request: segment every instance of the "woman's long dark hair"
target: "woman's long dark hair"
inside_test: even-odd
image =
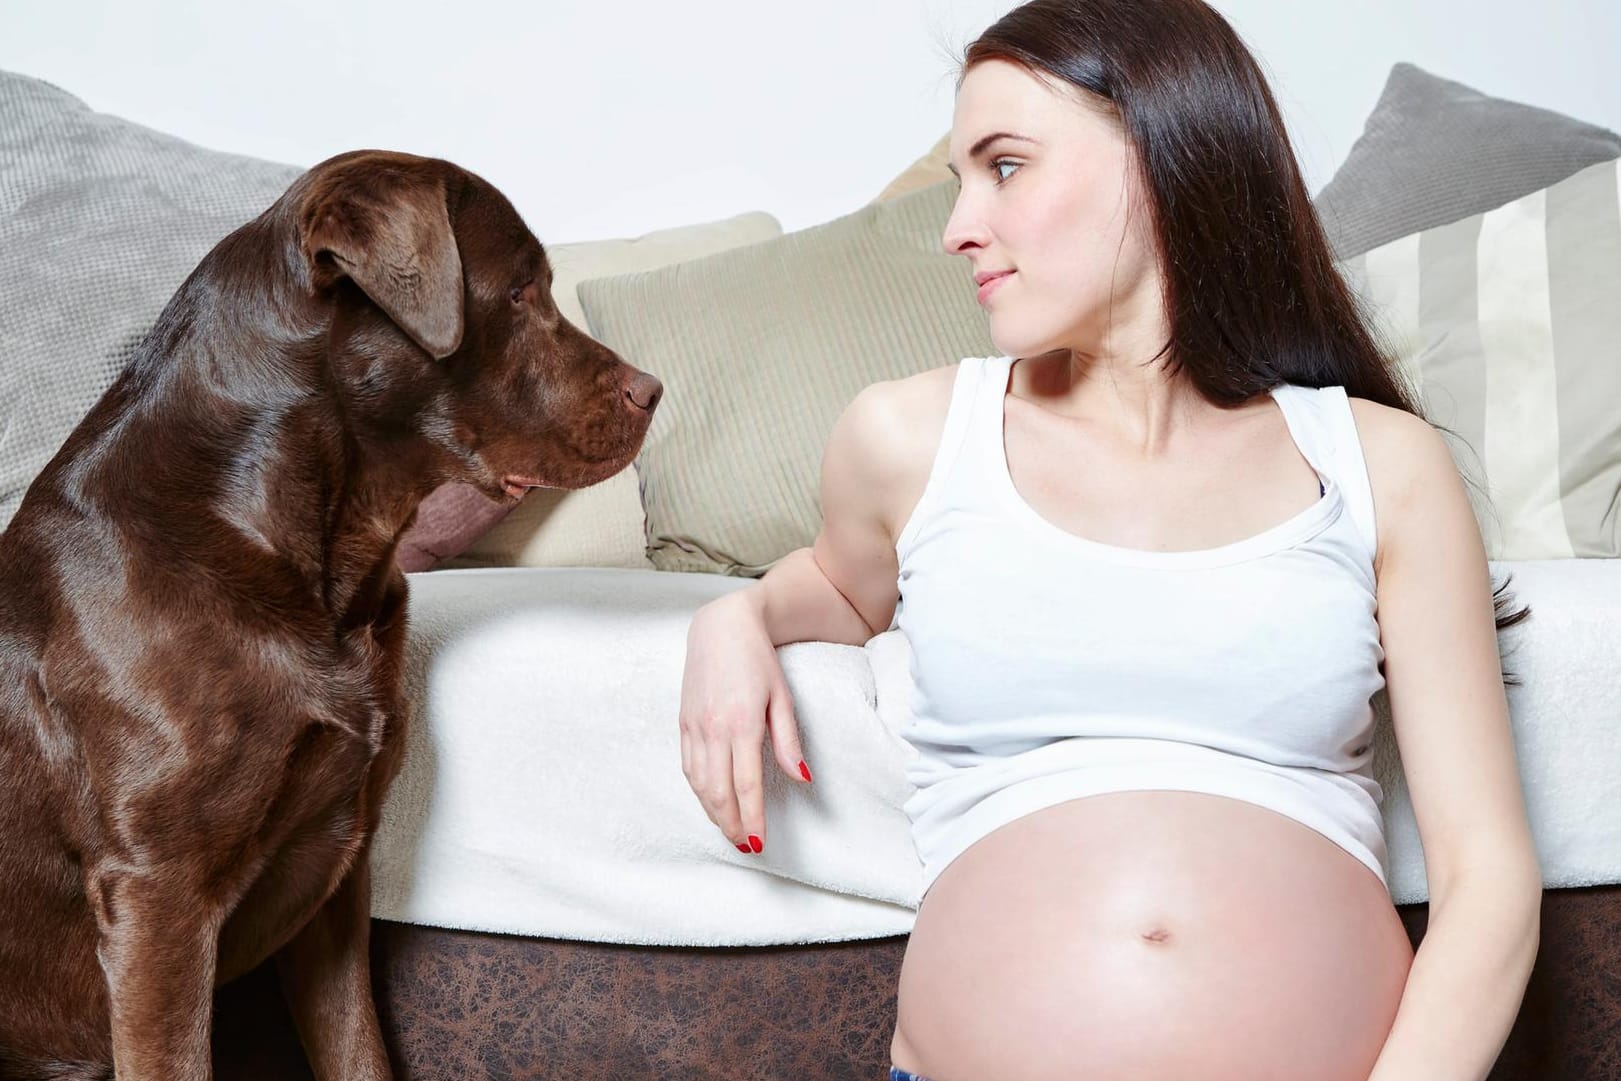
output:
[[[1136,163],[1162,265],[1170,338],[1156,357],[1171,374],[1184,371],[1205,398],[1219,405],[1239,405],[1285,382],[1314,387],[1341,385],[1350,394],[1428,418],[1338,270],[1314,206],[1304,185],[1280,111],[1255,60],[1227,20],[1200,0],[1031,0],[1003,16],[964,49],[957,86],[973,65],[992,59],[1007,61],[1111,103]],[[1507,577],[1494,590],[1495,627],[1500,631],[1529,617],[1528,606],[1512,612]]]

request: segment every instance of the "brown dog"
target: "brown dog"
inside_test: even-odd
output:
[[[421,499],[444,481],[464,481],[507,500],[534,486],[578,488],[610,477],[635,457],[662,387],[560,317],[545,252],[507,200],[485,181],[443,160],[360,150],[317,164],[263,214],[219,242],[178,290],[124,372],[34,482],[0,544],[0,1078],[200,1079],[209,1077],[212,992],[272,956],[318,1079],[390,1077],[369,987],[367,846],[404,745],[400,677],[408,589],[393,554]]]

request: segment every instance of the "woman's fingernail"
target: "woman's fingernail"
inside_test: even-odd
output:
[[[736,846],[740,852],[746,853],[751,853],[751,849],[748,845],[740,843]]]
[[[805,762],[802,760],[798,763],[800,772],[806,781],[808,782],[812,780],[811,774]]]
[[[760,853],[763,849],[763,843],[756,835],[749,835],[748,841],[754,853]]]

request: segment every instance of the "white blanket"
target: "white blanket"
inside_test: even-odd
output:
[[[902,808],[912,789],[903,776],[911,680],[907,640],[893,628],[862,647],[797,642],[780,650],[814,784],[794,783],[767,761],[765,852],[744,856],[709,821],[681,771],[678,712],[687,623],[701,604],[751,582],[720,576],[617,569],[446,570],[412,576],[409,692],[416,706],[403,770],[391,792],[372,853],[375,916],[427,925],[631,944],[741,946],[867,939],[909,932],[921,890],[921,870]],[[1548,887],[1621,882],[1621,804],[1611,796],[1621,763],[1621,684],[1613,675],[1621,633],[1621,561],[1564,560],[1497,565],[1513,572],[1516,597],[1534,608],[1531,620],[1504,634],[1506,661],[1526,682],[1508,694],[1531,821]],[[1427,899],[1422,853],[1386,716],[1374,765],[1384,792],[1391,892],[1397,904]]]

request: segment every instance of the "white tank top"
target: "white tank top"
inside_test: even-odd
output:
[[[1272,391],[1297,447],[1319,475],[1321,496],[1310,508],[1257,535],[1212,549],[1158,552],[1112,546],[1073,535],[1039,515],[1016,490],[1003,451],[1004,402],[1012,358],[968,358],[959,365],[939,449],[923,494],[896,543],[899,593],[896,621],[912,649],[912,718],[901,734],[917,751],[905,770],[916,791],[905,804],[928,887],[950,862],[988,832],[1031,812],[1080,797],[1125,790],[1171,789],[1215,794],[1259,805],[1296,819],[1343,847],[1386,883],[1381,787],[1373,777],[1374,694],[1384,685],[1375,604],[1373,504],[1361,447],[1344,390],[1283,384]]]

